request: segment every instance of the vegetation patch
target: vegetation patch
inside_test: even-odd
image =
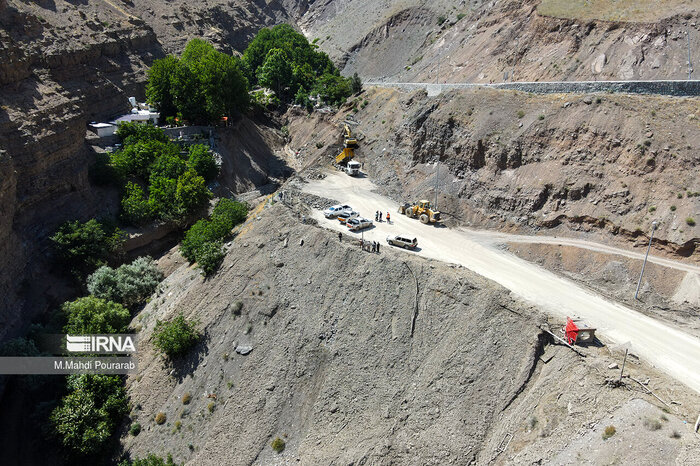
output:
[[[154,346],[167,356],[171,358],[185,354],[188,351],[196,344],[200,337],[200,335],[196,328],[196,321],[186,319],[180,314],[171,321],[165,322],[158,320],[155,327],[152,338]]]
[[[542,15],[563,18],[586,20],[622,21],[627,22],[652,22],[681,13],[686,12],[694,6],[693,0],[542,0],[537,9],[538,13]]]
[[[150,257],[140,257],[129,264],[124,264],[115,269],[108,266],[102,266],[87,278],[87,287],[90,294],[96,297],[117,302],[127,307],[132,307],[145,301],[155,290],[163,278],[163,274]]]
[[[155,416],[154,421],[155,419],[156,424],[161,425],[165,423],[167,419],[167,418],[166,414],[162,412],[158,412]]]
[[[50,239],[57,261],[77,278],[82,278],[115,257],[120,250],[125,238],[125,233],[112,225],[92,219],[86,222],[72,221],[63,223]]]
[[[616,428],[613,426],[607,426],[604,431],[602,435],[603,440],[606,440],[610,438],[616,434]]]
[[[278,437],[271,442],[271,446],[274,451],[278,453],[280,453],[285,450],[286,445],[285,441]]]

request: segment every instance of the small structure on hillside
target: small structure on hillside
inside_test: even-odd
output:
[[[145,103],[137,103],[134,97],[130,97],[129,101],[132,107],[131,112],[121,116],[109,122],[94,122],[89,125],[90,129],[94,132],[101,138],[110,137],[115,134],[119,124],[126,122],[130,122],[142,124],[149,124],[157,125],[161,114]]]

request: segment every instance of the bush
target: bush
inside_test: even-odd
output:
[[[219,238],[216,228],[214,228],[209,220],[201,219],[194,224],[186,233],[185,236],[180,245],[180,252],[190,263],[197,262],[197,254],[204,244],[215,241]]]
[[[438,17],[437,22],[437,23],[440,27],[447,19],[446,17],[441,15],[441,16]]]
[[[200,208],[211,198],[212,194],[207,187],[204,178],[198,175],[196,171],[192,169],[188,169],[185,173],[178,178],[176,186],[176,201],[179,207],[186,213],[191,213]]]
[[[182,397],[182,404],[187,405],[189,404],[191,400],[191,396],[190,392],[186,392]]]
[[[120,304],[94,297],[94,295],[77,299],[71,302],[67,302],[63,304],[62,309],[67,318],[67,322],[64,328],[65,332],[71,334],[98,334],[125,333],[131,319],[129,311]]]
[[[656,431],[661,429],[662,428],[662,424],[657,420],[656,419],[646,418],[643,422],[644,426],[648,429],[652,431]]]
[[[231,308],[234,315],[240,315],[243,307],[243,303],[241,301],[237,301],[233,303],[232,308]]]
[[[651,214],[652,213],[656,211],[656,206],[650,206],[648,210]]]
[[[520,119],[524,117],[525,116],[525,112],[523,110],[519,110],[517,113],[518,118]]]
[[[215,402],[210,402],[207,407],[209,413],[213,413],[214,410],[216,405],[215,406]]]
[[[362,92],[363,88],[362,80],[361,79],[357,73],[355,72],[352,77],[350,83],[352,91],[355,94]]]
[[[38,356],[41,355],[33,340],[21,337],[12,339],[0,344],[0,357],[31,357]]]
[[[212,222],[216,223],[223,222],[229,231],[235,226],[245,221],[248,213],[248,209],[246,204],[226,198],[221,198],[214,208],[212,214]]]
[[[223,251],[223,244],[217,240],[213,242],[208,242],[204,244],[198,249],[196,259],[197,257],[197,263],[199,267],[203,272],[205,276],[210,276],[216,271],[223,260],[225,254]]]
[[[54,235],[50,237],[57,259],[73,273],[79,276],[83,276],[93,271],[100,266],[105,264],[118,251],[125,239],[125,235],[121,230],[103,225],[94,218],[84,223],[79,221],[67,222],[61,225]]]
[[[274,451],[278,453],[280,453],[285,450],[286,445],[285,441],[278,437],[271,442],[271,446]]]
[[[215,180],[219,172],[219,167],[213,155],[207,146],[203,145],[192,145],[189,149],[189,154],[187,164],[188,168],[194,169],[197,173],[207,181]]]
[[[196,329],[196,322],[191,320],[186,320],[183,315],[179,315],[169,322],[157,321],[153,334],[153,340],[154,346],[167,356],[172,358],[184,354],[194,346],[200,338],[200,334]]]
[[[156,289],[163,277],[162,273],[150,257],[139,257],[130,264],[124,264],[115,269],[105,265],[88,277],[87,286],[89,293],[96,297],[120,303],[125,306],[132,307],[145,301]]]
[[[68,376],[67,382],[69,393],[61,401],[58,407],[54,409],[50,417],[50,421],[55,432],[63,445],[73,453],[81,455],[92,455],[103,451],[118,426],[121,419],[128,411],[128,402],[125,388],[120,378],[116,376],[80,374]]]
[[[602,435],[603,440],[606,440],[610,438],[616,434],[616,428],[613,426],[607,426],[604,431]]]
[[[131,424],[129,431],[132,436],[137,436],[141,431],[141,424],[137,422]]]
[[[138,176],[145,180],[149,178],[152,164],[160,157],[165,156],[174,157],[179,153],[178,147],[169,141],[165,142],[157,140],[138,140],[135,142],[125,144],[122,149],[111,154],[110,161],[115,173],[120,179],[125,180],[129,177],[134,176]],[[134,135],[127,140],[134,141]]]
[[[136,459],[132,461],[126,460],[119,463],[118,466],[177,466],[173,461],[172,455],[168,454],[166,460],[153,454],[149,454],[146,458],[142,459]]]
[[[156,423],[156,424],[161,425],[165,423],[167,419],[167,418],[166,414],[162,412],[158,412],[155,417],[154,419]]]
[[[675,205],[671,205],[670,208],[670,209],[672,212],[676,211],[677,207]]]
[[[695,221],[692,217],[687,217],[686,220],[687,225],[691,226],[695,226],[696,222]]]

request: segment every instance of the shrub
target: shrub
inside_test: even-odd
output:
[[[656,211],[656,206],[650,206],[648,210],[651,214],[652,213]]]
[[[191,396],[190,392],[186,392],[182,397],[182,404],[187,405],[189,404],[191,400]]]
[[[644,426],[648,429],[652,431],[656,431],[661,429],[662,427],[661,423],[657,420],[656,419],[646,418],[643,422]]]
[[[61,225],[54,235],[50,237],[57,259],[73,273],[79,276],[83,276],[93,271],[100,266],[105,264],[120,248],[125,238],[125,234],[121,230],[103,225],[94,218],[84,223],[79,221],[67,222]]]
[[[232,307],[232,311],[234,315],[240,315],[243,307],[243,303],[241,301],[237,301],[233,303]]]
[[[151,167],[150,172],[150,180],[160,177],[163,177],[169,179],[176,179],[184,173],[187,169],[187,162],[181,157],[179,153],[165,153],[156,158]]]
[[[213,412],[215,408],[215,402],[210,402],[207,407],[209,413],[213,413]]]
[[[446,17],[441,15],[441,16],[438,17],[437,22],[437,23],[440,27],[447,19]]]
[[[613,426],[607,426],[604,431],[602,435],[603,440],[606,440],[610,438],[616,434],[616,428]]]
[[[539,115],[538,119],[540,120],[544,120],[545,118],[545,116],[543,115]]]
[[[691,217],[687,217],[685,221],[686,221],[687,225],[692,226],[694,226],[696,224],[695,220]]]
[[[464,13],[460,13],[457,15],[457,19],[458,21],[464,18],[467,15]]]
[[[681,434],[678,431],[674,430],[670,435],[671,438],[675,439],[679,439],[681,438]]]
[[[194,169],[197,173],[207,181],[210,181],[216,178],[219,172],[219,167],[213,155],[207,146],[203,145],[194,145],[189,148],[189,154],[187,164],[188,168]]]
[[[525,112],[523,110],[519,110],[517,113],[518,118],[520,119],[524,117],[525,116]]]
[[[285,441],[278,437],[271,442],[271,446],[274,451],[278,453],[280,453],[285,449],[286,445]]]
[[[129,431],[132,436],[137,436],[141,431],[141,424],[137,422],[131,424]]]
[[[166,414],[162,412],[158,412],[155,416],[154,421],[155,419],[156,424],[161,425],[165,423],[167,419],[167,415]]]
[[[180,245],[180,251],[185,258],[191,263],[196,262],[197,258],[197,252],[201,249],[203,245],[209,242],[216,241],[218,237],[216,229],[212,226],[210,221],[205,219],[201,219],[194,224],[186,233],[185,236]]]
[[[119,463],[118,466],[177,466],[173,461],[172,455],[168,454],[167,458],[164,460],[163,458],[159,457],[154,454],[149,454],[146,458],[142,459],[135,459],[131,461],[125,460]]]
[[[91,296],[87,296],[63,304],[62,309],[67,318],[67,322],[64,328],[65,332],[71,334],[98,334],[123,333],[127,330],[131,317],[129,311],[120,304]]]
[[[116,175],[123,180],[131,176],[137,176],[143,179],[148,179],[150,172],[151,166],[157,158],[166,155],[173,156],[179,152],[178,148],[170,142],[164,142],[156,140],[139,140],[134,143],[131,136],[128,143],[126,143],[122,149],[111,154],[110,161]]]
[[[355,94],[362,92],[363,88],[363,84],[361,79],[357,73],[358,72],[355,72],[352,77],[350,83],[352,91]]]
[[[116,269],[106,266],[100,268],[87,278],[87,287],[90,294],[96,297],[120,303],[125,306],[131,307],[145,301],[156,289],[163,277],[162,273],[151,258],[147,256],[138,258],[129,264],[124,264]]]
[[[670,209],[672,212],[676,211],[677,207],[675,205],[671,205],[670,208]]]
[[[222,251],[223,245],[220,241],[206,242],[202,247],[198,249],[196,258],[198,266],[203,272],[206,277],[212,274],[216,271],[223,260],[225,254],[223,250]]]
[[[116,376],[80,374],[68,376],[68,384],[69,394],[65,396],[51,414],[50,421],[55,432],[63,445],[74,453],[82,455],[91,455],[103,451],[121,419],[128,411],[127,395],[121,379]]]
[[[196,329],[196,321],[186,320],[183,315],[179,315],[169,322],[157,321],[153,334],[153,340],[154,346],[167,356],[172,358],[184,354],[196,344],[200,337],[199,333]]]
[[[248,213],[248,209],[246,204],[222,197],[214,208],[212,214],[212,221],[215,222],[220,219],[222,221],[229,222],[226,224],[229,231],[235,226],[245,221]]]

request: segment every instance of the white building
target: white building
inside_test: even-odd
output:
[[[102,138],[111,136],[115,134],[117,128],[115,125],[108,123],[92,123],[88,126],[96,133],[98,137]]]

